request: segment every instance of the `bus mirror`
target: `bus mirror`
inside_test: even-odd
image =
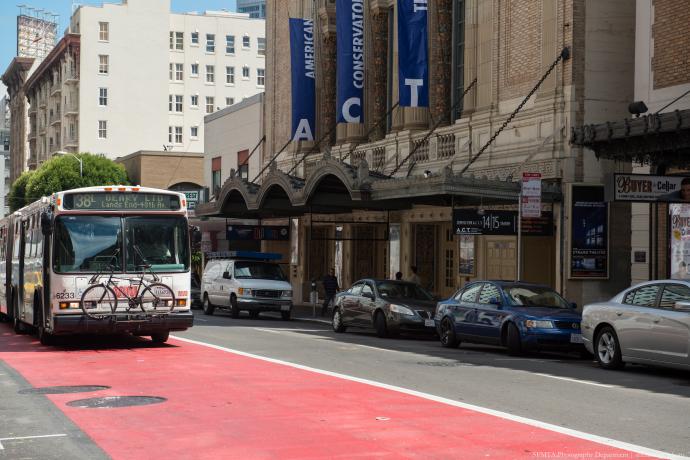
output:
[[[42,232],[44,235],[48,235],[52,233],[52,215],[48,212],[43,212],[41,215],[41,228]]]
[[[199,229],[195,227],[192,232],[192,242],[195,244],[197,244],[201,242],[202,240],[202,233]]]

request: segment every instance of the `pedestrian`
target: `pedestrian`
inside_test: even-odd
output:
[[[418,270],[416,266],[411,266],[410,268],[412,272],[412,276],[409,279],[409,281],[418,285],[421,285],[421,279],[418,274]]]
[[[335,269],[331,268],[329,274],[325,275],[322,281],[325,293],[325,297],[324,302],[322,306],[321,317],[325,316],[328,310],[329,304],[333,301],[336,294],[339,290],[339,286],[338,281],[335,275]]]
[[[402,272],[397,272],[395,275],[395,280],[400,281],[403,279],[403,276]]]

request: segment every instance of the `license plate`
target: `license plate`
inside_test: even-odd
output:
[[[282,305],[281,307],[281,311],[290,311],[290,305]]]
[[[570,338],[570,342],[572,343],[576,343],[580,344],[583,343],[583,339],[581,334],[571,334]]]
[[[425,319],[425,326],[428,327],[434,327],[435,325],[435,323],[433,319]]]

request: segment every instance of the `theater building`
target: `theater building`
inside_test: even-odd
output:
[[[625,116],[633,94],[635,3],[627,1],[440,0],[427,3],[428,107],[402,107],[399,91],[399,2],[391,0],[355,1],[363,17],[363,93],[360,122],[338,123],[336,9],[334,0],[267,2],[267,61],[264,169],[253,182],[237,176],[226,179],[216,199],[199,207],[200,215],[282,220],[290,229],[290,246],[284,252],[297,302],[308,299],[311,280],[320,278],[334,265],[343,287],[362,277],[390,278],[399,270],[408,278],[411,266],[417,266],[424,286],[444,297],[472,279],[522,279],[551,285],[577,304],[608,297],[630,283],[630,234],[611,237],[611,230],[630,223],[630,203],[605,203],[603,183],[617,162],[597,158],[584,146],[569,143],[572,128]],[[290,18],[313,19],[316,104],[315,141],[293,141],[291,115],[295,99],[291,89]],[[541,178],[541,193],[536,205],[541,217],[516,221],[522,180],[525,172]]]

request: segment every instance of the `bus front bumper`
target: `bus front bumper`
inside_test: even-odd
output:
[[[170,331],[183,331],[193,326],[193,314],[190,310],[183,312],[176,312],[165,315],[150,316],[138,315],[119,315],[115,317],[109,317],[102,319],[92,319],[84,315],[56,315],[53,320],[52,334],[60,335],[107,333],[130,333],[142,335]]]

